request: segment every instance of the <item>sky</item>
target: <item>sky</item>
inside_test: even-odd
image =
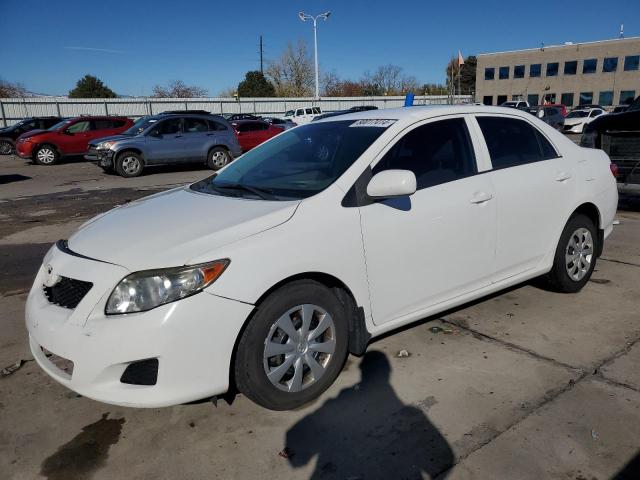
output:
[[[332,11],[329,20],[318,24],[318,46],[321,72],[334,71],[340,78],[359,79],[364,72],[385,64],[399,65],[407,75],[413,75],[422,83],[440,83],[445,81],[445,64],[459,49],[464,56],[487,52],[539,47],[543,41],[547,45],[617,38],[621,22],[627,37],[640,36],[640,0],[458,0],[454,2],[422,0],[258,0],[0,0],[0,79],[21,83],[32,92],[64,96],[84,74],[94,74],[120,95],[149,95],[154,85],[176,80],[206,88],[212,97],[224,89],[236,87],[246,71],[259,69],[258,41],[262,33],[266,60],[277,58],[289,41],[305,40],[313,51],[313,24],[300,22],[297,13],[302,10],[310,14]]]

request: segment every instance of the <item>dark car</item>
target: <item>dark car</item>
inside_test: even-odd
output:
[[[623,112],[604,115],[585,126],[580,145],[589,148],[600,148],[608,154],[613,164],[617,165],[617,178],[619,192],[640,194],[640,96],[638,96],[632,104]]]
[[[261,120],[240,120],[231,123],[243,152],[245,152],[257,146],[275,136],[281,133],[285,130],[283,126],[274,125]]]
[[[224,114],[223,116],[226,120],[230,122],[242,120],[258,120],[261,118],[260,117],[252,114],[244,113],[239,113],[237,114]]]
[[[375,106],[355,106],[348,109],[324,113],[316,116],[310,121],[317,121],[323,119],[342,115],[357,112],[375,110],[379,108]]]
[[[23,134],[36,129],[45,130],[49,128],[62,120],[60,117],[30,117],[32,118],[27,118],[13,125],[0,129],[0,155],[10,155],[15,149],[15,143],[18,137]]]
[[[522,109],[539,118],[546,123],[550,125],[558,130],[562,130],[565,122],[564,117],[560,108],[556,107],[548,106],[536,106],[532,107],[529,107]]]
[[[217,171],[242,153],[234,131],[227,121],[220,115],[184,113],[166,113],[145,117],[140,119],[122,134],[93,140],[89,145],[89,151],[85,158],[96,163],[106,171],[114,170],[123,177],[134,177],[141,174],[144,168],[157,165],[199,163]]]
[[[33,130],[22,135],[16,140],[16,152],[21,158],[31,159],[41,165],[54,165],[62,156],[82,155],[87,153],[90,141],[98,138],[121,133],[133,125],[133,121],[127,117],[107,116],[81,116],[58,122],[46,130]]]

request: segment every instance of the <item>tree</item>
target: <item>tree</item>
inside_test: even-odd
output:
[[[298,97],[303,96],[312,96],[314,89],[314,67],[310,56],[308,53],[306,44],[303,40],[299,40],[295,45],[289,43],[284,51],[278,59],[271,62],[267,69],[267,75],[275,86],[276,95],[281,97],[286,96]]]
[[[68,93],[69,98],[114,98],[118,96],[109,88],[100,80],[97,77],[87,74],[76,83],[76,87]]]
[[[451,90],[453,93],[454,87],[457,93],[468,95],[475,91],[475,86],[477,63],[477,58],[474,56],[468,56],[464,61],[465,63],[459,67],[457,58],[451,59],[446,68],[447,80]],[[458,73],[460,76],[460,88],[461,92],[457,92],[458,88]]]
[[[24,97],[31,96],[22,84],[9,82],[2,79],[0,79],[0,98],[20,98]]]
[[[245,74],[245,79],[239,83],[237,91],[239,97],[276,97],[276,92],[274,86],[266,78],[261,71],[250,71]]]
[[[364,91],[366,95],[402,95],[412,91],[413,93],[420,88],[416,77],[404,75],[402,67],[395,65],[389,64],[378,67],[374,73],[367,71],[364,75],[362,82]]]
[[[237,92],[235,88],[229,87],[224,89],[219,92],[218,97],[227,98],[233,98],[234,96]]]
[[[153,88],[153,92],[152,97],[159,98],[199,98],[207,96],[207,90],[201,87],[195,86],[187,86],[183,81],[177,80],[169,81],[168,87],[163,87],[159,85],[155,85]]]

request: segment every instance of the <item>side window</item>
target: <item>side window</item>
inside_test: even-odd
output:
[[[512,118],[479,116],[477,119],[487,144],[494,170],[512,167],[557,157],[555,150],[542,134],[536,129],[525,121]]]
[[[313,114],[313,110],[310,108],[306,108],[305,112],[306,112],[307,115],[309,115]]]
[[[321,111],[319,107],[313,107],[313,113],[316,114],[321,114]]]
[[[95,130],[101,130],[114,128],[114,122],[111,120],[95,120],[94,122]]]
[[[237,131],[240,132],[247,132],[251,131],[251,123],[243,123],[245,124],[241,124],[237,127]]]
[[[159,134],[175,134],[181,132],[181,118],[174,118],[172,119],[166,120],[159,123],[154,129],[154,133]]]
[[[390,169],[404,169],[413,171],[416,177],[418,190],[452,181],[472,175],[477,171],[473,149],[464,119],[457,118],[430,123],[414,129],[402,137],[385,155],[373,169],[373,174]]]
[[[303,109],[299,109],[297,110],[296,111],[296,116],[300,116],[304,115],[304,111]]]
[[[193,133],[206,132],[209,128],[205,119],[193,118],[186,118],[184,121],[184,129],[185,133]]]
[[[68,133],[78,133],[85,132],[91,130],[91,122],[87,120],[88,121],[79,121],[68,127],[67,130]]]
[[[228,130],[226,126],[218,122],[210,120],[208,120],[209,130],[210,131],[223,131]]]

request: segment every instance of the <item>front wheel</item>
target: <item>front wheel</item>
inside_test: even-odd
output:
[[[143,162],[141,156],[133,152],[123,152],[118,158],[116,162],[116,172],[123,177],[129,178],[138,176],[142,173],[143,167]]]
[[[237,348],[234,369],[236,384],[240,392],[261,406],[274,410],[288,410],[302,406],[317,397],[331,385],[341,370],[347,357],[348,335],[347,316],[345,308],[333,292],[322,284],[309,280],[299,280],[284,286],[269,295],[258,307],[242,335]]]
[[[554,291],[564,293],[574,293],[580,291],[589,280],[595,267],[598,237],[595,225],[590,218],[581,214],[572,217],[567,223],[563,231],[555,254],[553,268],[545,278]]]
[[[37,164],[47,166],[55,164],[59,158],[59,154],[53,146],[49,145],[42,145],[35,151],[34,159]]]

